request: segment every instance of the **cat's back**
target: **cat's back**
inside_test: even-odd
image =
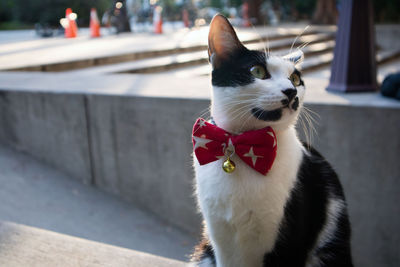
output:
[[[299,169],[298,176],[298,183],[301,183],[304,188],[308,192],[313,194],[315,198],[319,197],[323,199],[329,199],[331,198],[344,200],[344,195],[342,186],[340,182],[337,174],[331,165],[324,156],[313,147],[307,143],[303,142],[302,144],[303,148],[303,155],[301,164]],[[319,195],[315,193],[320,192]]]
[[[326,159],[315,149],[307,144],[303,143],[303,156],[299,169],[296,182],[285,208],[285,215],[280,227],[279,236],[273,250],[264,257],[264,266],[303,266],[305,262],[307,266],[352,266],[350,250],[350,225],[342,186],[336,173]]]

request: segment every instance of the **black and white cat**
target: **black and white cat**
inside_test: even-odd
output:
[[[274,131],[277,143],[276,156],[271,168],[266,175],[260,174],[235,155],[229,156],[237,165],[233,172],[227,173],[221,167],[226,158],[222,157],[218,160],[202,165],[194,158],[196,177],[196,192],[199,206],[204,218],[204,239],[196,248],[192,258],[197,266],[240,267],[267,267],[330,266],[341,267],[352,266],[350,247],[350,227],[343,190],[336,174],[329,164],[317,151],[301,143],[296,135],[295,124],[302,106],[305,89],[300,73],[296,66],[302,59],[303,53],[299,51],[283,58],[269,55],[263,52],[251,51],[244,47],[238,39],[233,28],[225,17],[216,14],[210,25],[209,40],[209,58],[213,68],[212,75],[213,91],[212,95],[211,112],[215,125],[234,135],[271,126]]]

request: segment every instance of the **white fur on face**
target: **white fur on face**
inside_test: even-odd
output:
[[[257,79],[252,83],[246,86],[230,87],[220,87],[214,86],[213,90],[212,105],[212,115],[218,126],[232,133],[238,133],[250,130],[263,128],[267,126],[271,126],[276,130],[285,129],[290,125],[294,124],[296,120],[303,101],[305,90],[304,86],[300,86],[296,87],[300,103],[299,107],[296,111],[288,108],[284,108],[280,119],[276,121],[264,121],[256,118],[251,112],[251,108],[259,108],[269,111],[283,107],[281,101],[288,98],[282,92],[284,89],[295,89],[289,78],[295,69],[293,62],[279,57],[271,56],[267,60],[267,67],[270,74],[271,78],[263,80]]]

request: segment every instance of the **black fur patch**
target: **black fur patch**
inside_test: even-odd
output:
[[[250,68],[255,65],[262,65],[267,71],[266,61],[266,57],[265,53],[257,51],[248,50],[247,48],[243,47],[232,54],[228,59],[221,63],[220,67],[216,68],[212,71],[212,85],[216,86],[225,87],[234,87],[247,85],[253,82],[255,79],[250,72]]]
[[[344,196],[342,188],[336,174],[327,161],[314,149],[310,148],[309,151],[311,155],[304,155],[303,159],[298,175],[297,183],[285,208],[285,213],[284,218],[281,224],[278,238],[274,248],[271,252],[266,254],[264,258],[264,267],[276,267],[305,266],[306,262],[312,251],[318,236],[326,221],[327,207],[328,199],[331,198],[339,199],[344,201]],[[350,245],[350,225],[346,210],[344,210],[342,216],[338,219],[335,237],[332,241],[314,253],[321,261],[321,266],[338,266],[349,267],[353,266],[351,258]]]
[[[251,111],[254,117],[255,117],[258,119],[266,121],[275,121],[279,120],[282,116],[282,108],[277,109],[268,111],[258,108],[253,108]]]
[[[332,240],[316,251],[312,251],[315,245],[316,240],[326,221],[327,210],[327,206],[329,198],[345,200],[342,188],[335,172],[326,160],[315,150],[304,143],[304,148],[308,148],[310,155],[304,154],[301,166],[298,173],[297,183],[285,207],[284,217],[281,223],[277,240],[272,251],[265,254],[263,267],[304,267],[309,257],[313,255],[320,259],[320,267],[353,267],[350,249],[350,239],[351,231],[347,211],[343,210],[340,217],[338,218],[336,231]],[[198,263],[200,259],[209,258],[215,264],[215,258],[210,244],[206,238],[196,249],[196,257]]]
[[[295,112],[298,108],[299,106],[299,99],[300,98],[296,97],[291,107]]]
[[[210,242],[207,237],[204,237],[202,241],[195,247],[195,251],[194,252],[192,255],[191,260],[193,262],[199,263],[204,260],[209,259],[211,263],[215,266],[216,261],[215,258],[213,250],[211,245]]]
[[[294,68],[296,69],[292,72],[298,75],[300,79],[300,83],[299,86],[304,86],[304,82],[301,78],[301,73],[298,69]]]

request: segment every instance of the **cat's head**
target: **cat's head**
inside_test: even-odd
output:
[[[237,133],[271,126],[277,130],[283,129],[295,123],[304,98],[305,88],[299,71],[295,66],[303,59],[303,53],[299,50],[285,57],[271,56],[264,52],[249,50],[240,42],[233,28],[227,19],[221,15],[216,15],[211,22],[208,40],[209,48],[209,60],[212,65],[212,81],[213,89],[212,112],[213,117],[218,126],[233,133]]]

